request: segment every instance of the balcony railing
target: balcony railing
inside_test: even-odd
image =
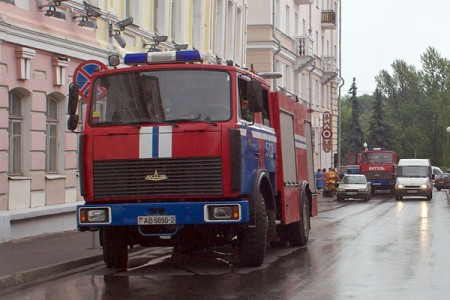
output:
[[[295,61],[296,70],[298,71],[308,66],[308,64],[311,64],[314,59],[314,42],[311,38],[311,37],[306,35],[304,36],[298,36],[294,37],[294,53],[296,56],[296,63]]]
[[[321,20],[322,28],[327,29],[335,29],[336,27],[336,15],[335,11],[331,10],[326,10],[321,12]]]
[[[308,36],[297,36],[293,38],[295,42],[294,45],[295,45],[294,54],[298,56],[314,56],[313,48],[314,44],[313,40]]]
[[[323,77],[321,80],[321,84],[326,84],[332,80],[337,76],[338,72],[337,65],[337,61],[335,57],[333,56],[324,56],[322,57],[321,58],[321,68],[323,73]]]

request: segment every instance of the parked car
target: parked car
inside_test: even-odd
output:
[[[362,199],[366,201],[371,200],[371,185],[366,179],[365,175],[357,174],[346,174],[340,182],[336,192],[337,200],[343,200],[347,198]]]
[[[435,166],[431,166],[432,170],[432,179],[434,180],[436,176],[436,175],[444,173],[443,172],[439,167]]]
[[[434,184],[437,190],[439,191],[442,189],[450,189],[450,173],[443,173],[436,175]]]

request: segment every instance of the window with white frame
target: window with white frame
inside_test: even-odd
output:
[[[237,63],[242,66],[244,61],[242,54],[244,49],[242,49],[243,45],[242,41],[243,37],[242,26],[243,21],[242,16],[242,9],[239,5],[237,8],[236,15],[236,52],[235,57],[236,63]]]
[[[287,4],[286,6],[286,14],[285,19],[286,23],[285,27],[286,25],[286,35],[290,36],[290,8]]]
[[[227,11],[227,17],[226,24],[227,22],[226,37],[227,42],[226,45],[226,59],[230,60],[234,60],[234,40],[235,38],[233,22],[234,24],[234,3],[229,1],[228,0]]]
[[[169,32],[167,32],[166,19],[166,11],[165,0],[154,0],[154,8],[153,10],[154,14],[154,19],[153,17],[154,23],[154,31],[158,33],[158,34],[165,35]]]
[[[192,46],[198,49],[201,49],[203,45],[202,44],[202,39],[203,31],[202,20],[203,16],[202,11],[202,0],[193,0],[193,4],[192,13],[193,13],[192,20],[193,20],[192,27]]]
[[[275,17],[275,25],[278,30],[280,27],[280,19],[281,7],[280,0],[276,0]]]
[[[138,25],[140,25],[140,1],[130,0],[125,0],[124,3],[124,18],[131,17],[133,18],[133,24]]]
[[[22,170],[23,162],[23,142],[22,138],[23,134],[23,128],[22,99],[20,95],[14,92],[10,92],[9,95],[9,175],[23,175],[23,168]]]
[[[214,51],[217,55],[222,56],[224,55],[223,49],[224,47],[224,32],[225,34],[224,25],[225,14],[224,7],[224,1],[222,0],[217,0],[216,4],[215,21],[215,47]]]
[[[172,3],[171,18],[171,34],[172,40],[176,41],[177,42],[182,43],[182,38],[183,40],[181,26],[182,28],[182,0],[172,0],[171,3]]]
[[[294,35],[297,36],[299,35],[299,17],[297,11],[295,14],[294,27],[295,25],[294,31]]]
[[[46,172],[51,173],[55,173],[58,171],[58,167],[57,163],[58,159],[58,100],[50,95],[47,99],[47,103],[46,136]]]

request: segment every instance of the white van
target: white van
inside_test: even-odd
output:
[[[430,200],[432,199],[432,190],[433,186],[431,181],[432,175],[431,163],[430,163],[429,159],[400,159],[398,164],[395,191],[395,196],[396,200],[402,200],[404,196],[422,196]]]

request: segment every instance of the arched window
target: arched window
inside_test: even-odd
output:
[[[51,173],[56,173],[58,170],[58,163],[57,165],[58,157],[58,101],[53,96],[49,96],[47,100],[47,114],[46,139],[46,172]]]
[[[10,92],[9,95],[9,175],[23,175],[23,126],[22,97],[18,94],[14,92]]]

